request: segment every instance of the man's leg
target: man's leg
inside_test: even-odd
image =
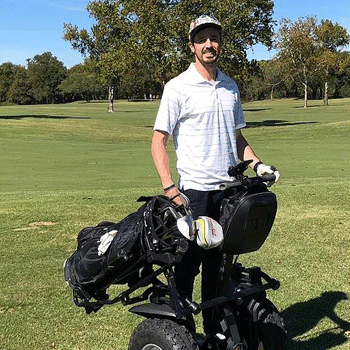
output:
[[[193,242],[189,242],[189,248],[182,259],[180,263],[175,266],[175,279],[177,288],[180,295],[188,298],[192,301],[193,286],[195,278],[200,272],[199,268],[201,263],[204,252],[204,250],[197,245],[196,241],[191,241]],[[207,198],[207,192],[192,190],[187,190],[182,192],[189,198],[191,211],[194,219],[201,215],[206,215],[207,207]]]
[[[175,267],[175,275],[177,287],[180,294],[192,300],[193,287],[195,276],[199,274],[199,267],[202,262],[202,286],[201,290],[202,296],[202,301],[210,300],[215,298],[217,294],[217,290],[222,254],[218,248],[209,250],[205,250],[197,245],[196,241],[192,241],[189,248],[180,264]],[[183,192],[190,199],[190,207],[195,220],[199,216],[208,216],[217,221],[219,220],[219,214],[222,195],[222,191],[213,191],[209,192],[205,191],[188,190]],[[214,316],[214,309],[210,308],[202,311],[204,329],[206,333],[215,333],[219,331],[217,323]]]
[[[220,269],[222,261],[222,253],[219,248],[215,248],[206,251],[202,260],[202,300],[207,301],[217,297],[219,280],[220,278]],[[209,197],[207,207],[207,214],[205,214],[218,222],[220,213],[220,206],[223,196],[223,191],[211,191]],[[222,331],[215,313],[215,308],[211,308],[203,311],[203,323],[205,334],[216,333]]]

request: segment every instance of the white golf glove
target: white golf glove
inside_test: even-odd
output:
[[[270,182],[269,181],[268,186],[270,186],[275,182],[277,182],[280,176],[280,175],[277,169],[273,166],[269,166],[262,163],[260,163],[256,168],[256,172],[258,176],[262,176],[267,174],[271,174],[275,175],[275,180],[274,182]]]

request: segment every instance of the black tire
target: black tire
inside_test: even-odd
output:
[[[166,319],[153,319],[146,319],[139,324],[134,331],[130,339],[128,350],[197,350],[198,347],[190,332],[184,327],[173,321]]]
[[[258,313],[258,325],[259,345],[258,350],[287,350],[287,332],[285,323],[282,317],[272,302],[267,299],[265,299],[262,304],[260,309]]]
[[[237,320],[240,337],[242,342],[247,346],[248,350],[287,350],[287,333],[285,324],[282,317],[274,305],[262,294],[255,299],[246,300],[237,310]],[[254,309],[254,315],[248,311]]]

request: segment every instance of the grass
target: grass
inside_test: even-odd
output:
[[[75,103],[66,105],[34,106],[0,106],[0,170],[1,190],[0,213],[2,226],[1,241],[0,349],[8,350],[27,349],[33,350],[50,349],[78,350],[126,349],[131,332],[140,320],[121,305],[107,306],[94,315],[87,315],[73,304],[70,291],[63,281],[63,261],[76,249],[76,237],[81,228],[105,220],[119,220],[139,207],[135,200],[140,196],[160,193],[161,188],[150,154],[152,127],[158,106],[157,102],[137,103],[117,101],[115,114],[107,113],[107,103]],[[329,107],[323,106],[321,101],[311,101],[311,107],[305,110],[299,100],[264,101],[243,104],[248,124],[244,134],[264,162],[276,165],[281,173],[281,180],[272,190],[278,195],[279,208],[275,225],[265,245],[257,252],[241,257],[241,261],[248,265],[258,265],[283,283],[278,291],[269,293],[270,298],[282,311],[289,328],[291,350],[349,349],[350,323],[348,298],[350,294],[349,273],[349,133],[350,129],[349,114],[350,99],[331,100]],[[124,286],[112,286],[112,295],[122,290]],[[198,285],[194,296],[199,300]],[[171,150],[171,158],[174,165],[174,154]],[[200,317],[196,317],[198,324],[200,330]]]

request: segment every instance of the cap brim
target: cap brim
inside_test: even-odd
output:
[[[198,31],[208,27],[212,27],[216,29],[221,33],[222,31],[222,27],[216,24],[212,23],[204,23],[199,25],[195,28],[192,31],[189,36],[191,40]]]

